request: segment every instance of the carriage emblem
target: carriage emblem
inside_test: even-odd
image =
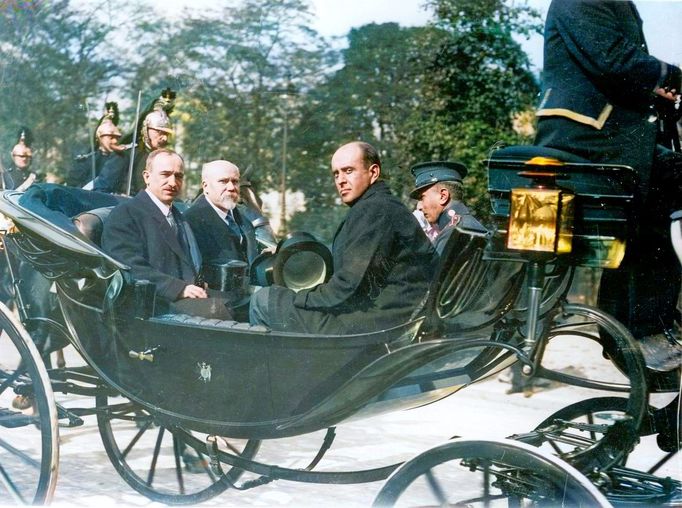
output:
[[[211,365],[207,364],[204,362],[197,362],[197,366],[199,370],[199,380],[201,380],[205,383],[211,382],[211,376],[212,370]]]

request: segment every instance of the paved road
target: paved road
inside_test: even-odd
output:
[[[337,439],[318,469],[323,470],[348,470],[375,467],[406,459],[453,436],[500,438],[516,433],[527,431],[554,411],[574,401],[594,396],[593,392],[573,387],[548,387],[528,398],[520,394],[506,395],[505,391],[509,386],[494,376],[435,404],[414,410],[393,413],[370,419],[344,424],[337,429]],[[121,506],[162,506],[136,493],[119,477],[108,460],[101,443],[96,424],[92,418],[87,418],[84,426],[72,429],[61,429],[61,446],[60,475],[53,506],[62,507]],[[365,507],[370,505],[382,483],[354,485],[314,485],[280,481],[244,492],[228,491],[201,506],[265,506],[310,507],[314,506]],[[319,433],[265,443],[258,457],[262,461],[289,467],[304,467],[315,454],[324,434]],[[562,369],[592,375],[605,367],[593,361],[600,354],[581,343],[566,345],[555,353],[557,364],[562,363]],[[632,455],[628,465],[645,470],[663,456],[651,438],[645,438]],[[682,459],[678,456],[659,473],[678,478],[682,477]],[[86,399],[57,397],[72,407],[92,403]],[[79,359],[71,354],[66,356],[70,366],[79,363]],[[656,403],[664,403],[671,396],[658,396]],[[564,362],[570,356],[572,364]],[[611,372],[606,377],[619,375]]]
[[[509,385],[499,381],[495,375],[434,404],[414,410],[393,413],[369,419],[345,423],[337,428],[337,439],[318,469],[329,471],[363,469],[382,466],[407,459],[454,436],[498,438],[528,431],[555,411],[573,402],[600,395],[589,390],[562,386],[549,386],[527,398],[522,394],[506,395]],[[53,506],[61,507],[121,506],[125,507],[160,506],[132,490],[118,475],[106,456],[94,418],[86,418],[83,427],[60,429],[60,474]],[[228,491],[206,502],[202,506],[239,507],[243,506],[302,507],[317,506],[368,507],[381,486],[381,482],[356,485],[317,485],[278,481],[246,492]],[[616,380],[623,376],[601,359],[601,350],[583,340],[573,342],[570,340],[550,346],[547,357],[549,365],[581,375]],[[323,438],[323,432],[308,435],[266,442],[257,456],[260,461],[287,467],[303,468],[315,455]],[[645,471],[663,456],[652,438],[644,438],[630,458],[628,465]],[[658,473],[678,478],[682,478],[682,453]],[[92,405],[92,400],[58,394],[56,398],[66,406],[79,407]],[[72,349],[67,354],[67,364],[72,367],[83,363]],[[651,402],[661,406],[673,397],[669,395],[656,395]],[[142,459],[147,460],[152,456],[152,441]],[[121,432],[135,433],[135,428],[126,430],[121,425]]]

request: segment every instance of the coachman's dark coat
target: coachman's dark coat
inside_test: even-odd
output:
[[[329,281],[314,288],[296,293],[288,289],[277,286],[270,287],[269,307],[272,329],[327,334],[346,334],[370,332],[388,328],[407,322],[421,303],[427,293],[435,268],[436,257],[433,248],[412,214],[389,190],[387,185],[381,181],[373,184],[351,207],[345,219],[338,228],[334,238],[332,251],[334,272]]]
[[[633,220],[634,232],[628,241],[625,259],[618,270],[604,270],[600,287],[599,306],[623,322],[636,337],[658,333],[662,327],[671,327],[680,283],[679,264],[671,248],[668,233],[669,213],[681,206],[682,156],[656,145],[657,125],[653,107],[654,91],[657,87],[670,87],[680,91],[682,78],[680,69],[649,55],[642,30],[642,21],[632,1],[596,0],[553,0],[548,11],[545,32],[542,102],[537,113],[539,120],[535,144],[574,153],[592,162],[622,164],[634,167],[640,179],[640,194],[637,198],[637,212]]]

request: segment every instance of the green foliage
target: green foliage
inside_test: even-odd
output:
[[[326,64],[327,50],[325,41],[309,28],[312,16],[307,3],[301,0],[249,0],[234,6],[228,5],[217,13],[210,12],[188,17],[176,26],[166,28],[169,32],[141,45],[140,51],[147,56],[144,61],[156,61],[155,67],[140,65],[135,80],[143,90],[155,83],[174,83],[179,92],[176,115],[182,122],[182,142],[180,147],[191,168],[211,159],[223,158],[231,160],[244,169],[252,168],[253,178],[263,190],[278,186],[282,164],[284,128],[291,129],[298,122],[299,94],[314,85],[319,79],[319,72]],[[156,43],[161,37],[169,43],[160,49]]]
[[[176,21],[160,18],[147,4],[125,3],[91,12],[77,12],[68,0],[26,2],[21,10],[9,2],[0,5],[0,116],[0,143],[10,147],[19,124],[27,124],[36,131],[36,164],[58,172],[69,163],[74,144],[86,144],[104,97],[122,102],[122,131],[131,130],[137,90],[142,90],[145,105],[168,85],[179,93],[173,118],[177,132],[175,146],[187,160],[190,196],[198,189],[198,169],[205,161],[224,157],[249,170],[259,190],[279,189],[284,176],[287,189],[304,191],[307,211],[293,218],[290,229],[303,227],[329,240],[346,209],[339,202],[328,168],[331,155],[340,144],[360,138],[377,146],[383,159],[383,174],[393,190],[412,206],[407,196],[414,182],[408,168],[424,160],[459,159],[470,168],[465,195],[482,216],[487,212],[485,169],[478,164],[495,144],[525,142],[512,128],[512,116],[530,109],[537,93],[537,84],[518,39],[539,29],[539,15],[528,7],[499,0],[426,0],[434,21],[427,26],[406,28],[395,23],[371,24],[350,30],[345,49],[333,52],[328,41],[311,29],[312,17],[308,0],[249,0],[221,3],[218,11],[188,11]]]
[[[87,146],[92,131],[88,125],[88,97],[96,96],[103,97],[107,83],[119,72],[119,67],[106,50],[109,39],[109,31],[105,25],[95,20],[90,13],[82,13],[74,11],[67,0],[51,2],[4,2],[0,4],[0,117],[4,120],[0,124],[0,142],[4,147],[13,146],[19,126],[25,125],[32,129],[35,138],[34,149],[34,168],[39,171],[60,173],[64,167],[71,162],[72,151],[78,143]],[[96,107],[103,107],[104,101]]]

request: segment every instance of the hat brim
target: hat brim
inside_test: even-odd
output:
[[[439,182],[428,182],[414,189],[414,190],[410,192],[409,197],[418,201],[420,193],[425,189],[434,185]]]
[[[163,132],[170,135],[174,134],[174,132],[172,129],[168,128],[160,127],[148,126],[147,128],[155,130],[161,132]]]

